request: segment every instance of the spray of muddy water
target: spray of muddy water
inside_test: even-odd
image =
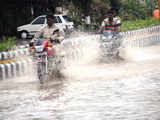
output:
[[[67,79],[74,79],[73,77],[81,79],[88,78],[101,78],[106,79],[106,75],[108,80],[109,79],[113,78],[112,79],[126,76],[130,76],[140,74],[145,74],[150,73],[151,69],[156,69],[154,65],[156,63],[158,64],[157,58],[159,60],[160,56],[158,53],[159,46],[154,46],[143,48],[130,48],[128,47],[124,48],[120,48],[120,56],[125,60],[123,61],[112,61],[109,63],[101,63],[100,64],[99,59],[101,56],[101,51],[99,45],[100,45],[99,41],[100,37],[99,35],[93,35],[85,33],[80,32],[76,32],[74,35],[64,41],[64,42],[69,41],[70,41],[68,45],[64,44],[63,48],[61,45],[57,47],[57,52],[59,52],[62,50],[66,54],[62,61],[64,62],[65,69],[62,69],[62,73],[66,78]],[[29,67],[30,68],[26,67],[27,74],[19,78],[14,78],[13,82],[23,83],[38,82],[36,77],[35,67],[33,62],[31,63]]]
[[[149,74],[151,70],[152,69],[156,69],[155,65],[154,65],[160,57],[158,53],[158,46],[153,46],[144,48],[140,48],[136,47],[132,48],[127,47],[123,48],[119,48],[120,53],[119,55],[125,60],[121,61],[112,61],[108,64],[109,63],[100,63],[96,61],[98,61],[101,54],[100,47],[99,49],[99,44],[100,44],[98,40],[99,39],[98,35],[92,35],[84,33],[82,33],[77,37],[78,36],[71,38],[71,41],[83,41],[77,47],[76,45],[76,49],[79,48],[79,53],[76,54],[80,54],[78,59],[72,58],[72,56],[69,60],[69,64],[63,72],[70,80],[73,76],[80,79],[81,78],[95,78],[100,77],[106,80],[106,76],[110,79],[118,78],[126,76],[138,75],[143,74]]]

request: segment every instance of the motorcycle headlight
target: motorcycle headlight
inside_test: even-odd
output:
[[[108,39],[112,39],[112,35],[108,35]]]
[[[105,38],[106,40],[106,36],[102,36],[103,41]]]
[[[35,46],[35,51],[38,52],[42,52],[43,50],[43,46]]]

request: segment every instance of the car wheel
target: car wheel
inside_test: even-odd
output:
[[[28,32],[26,31],[22,31],[20,35],[21,38],[23,39],[27,39],[28,35]]]

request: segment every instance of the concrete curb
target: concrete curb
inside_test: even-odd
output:
[[[24,49],[20,49],[6,52],[1,52],[0,55],[0,60],[14,59],[14,58],[26,56],[30,55],[29,49],[27,48],[22,48]]]
[[[0,52],[0,80],[9,79],[9,78],[21,76],[27,73],[28,73],[27,68],[30,67],[30,66],[32,62],[31,58],[25,56],[29,56],[30,55],[30,51],[29,50],[26,46],[19,46],[18,49],[10,51],[4,52]]]
[[[29,57],[27,60],[23,60],[15,62],[8,63],[4,64],[0,64],[0,80],[8,79],[11,78],[21,76],[29,73],[30,71],[30,70],[26,68],[30,68],[30,67],[32,63],[32,61]]]

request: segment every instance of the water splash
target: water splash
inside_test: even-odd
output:
[[[68,61],[64,74],[67,76],[70,76],[78,78],[82,78],[91,77],[91,78],[98,77],[102,77],[106,78],[106,76],[109,78],[115,78],[127,76],[144,73],[148,70],[149,71],[150,67],[154,69],[155,68],[152,62],[152,60],[156,60],[156,59],[160,58],[160,56],[158,53],[158,46],[153,46],[141,48],[136,47],[132,48],[128,47],[123,48],[119,48],[120,56],[124,60],[122,61],[115,60],[107,58],[111,61],[106,63],[97,62],[101,56],[101,51],[99,45],[99,37],[95,35],[92,35],[85,33],[81,34],[76,36],[78,37],[68,39],[70,40],[73,45],[73,49],[71,50],[80,50],[77,52],[72,52],[76,54],[71,54],[64,59]],[[147,62],[151,64],[147,66],[146,68],[146,62]],[[77,45],[74,49],[74,46],[77,41]],[[69,50],[66,52],[70,52]]]
[[[159,48],[159,46],[157,45],[153,45],[155,46],[150,46],[142,48],[135,47],[133,48],[125,47],[127,48],[121,48],[120,51],[120,56],[122,57],[127,61],[144,61],[148,60],[159,59],[160,57],[159,52],[158,54]]]

